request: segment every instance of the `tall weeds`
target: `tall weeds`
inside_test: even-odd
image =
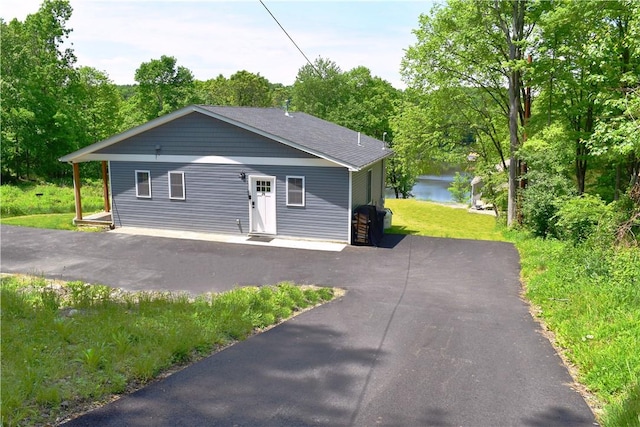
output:
[[[0,185],[0,216],[9,217],[40,214],[59,213],[69,213],[75,211],[74,191],[72,187],[49,184],[23,184],[19,185]],[[83,208],[87,213],[101,210],[104,204],[101,183],[97,181],[90,181],[83,184],[82,195]]]
[[[640,385],[640,250],[636,247],[616,247],[604,244],[595,236],[580,245],[549,239],[524,239],[516,242],[520,251],[527,296],[539,309],[540,316],[555,333],[557,342],[564,350],[567,357],[577,366],[580,380],[605,405],[601,420],[605,426],[639,426]]]
[[[37,425],[52,423],[77,409],[79,404],[104,399],[112,394],[122,393],[130,387],[144,383],[173,366],[188,363],[234,340],[243,340],[257,329],[264,328],[289,317],[296,311],[334,297],[331,289],[302,289],[289,283],[266,287],[238,288],[226,293],[192,298],[185,294],[165,293],[126,293],[104,286],[95,286],[79,282],[52,284],[40,278],[5,277],[1,279],[2,374],[1,378],[2,426]]]

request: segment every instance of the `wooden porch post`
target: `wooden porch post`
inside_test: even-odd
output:
[[[106,212],[110,212],[110,206],[109,191],[108,182],[107,163],[106,161],[102,161],[102,171],[103,187],[104,207],[104,211]]]
[[[76,220],[82,220],[83,218],[82,214],[81,191],[79,164],[77,163],[73,163],[73,177],[75,198],[75,202]]]

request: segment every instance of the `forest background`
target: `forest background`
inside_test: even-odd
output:
[[[400,196],[407,197],[418,175],[453,166],[484,178],[484,197],[504,212],[511,213],[509,202],[518,200],[520,221],[533,222],[542,198],[591,194],[606,202],[616,200],[637,182],[640,169],[640,116],[639,3],[630,0],[587,2],[565,1],[558,2],[520,1],[486,2],[450,1],[417,18],[416,44],[408,46],[400,69],[407,88],[400,91],[362,66],[346,71],[326,57],[301,67],[292,86],[271,82],[259,74],[241,70],[227,78],[222,75],[201,82],[173,56],[165,55],[141,64],[135,73],[136,85],[120,86],[113,84],[105,73],[89,66],[78,66],[70,43],[73,31],[66,26],[73,9],[67,0],[44,0],[39,11],[21,21],[1,22],[2,144],[2,182],[34,179],[52,180],[69,177],[72,169],[56,160],[63,155],[190,104],[203,104],[289,108],[293,111],[302,111],[386,141],[397,154],[389,163],[388,185]],[[88,176],[98,173],[98,165],[88,165]],[[541,234],[551,232],[542,225]]]

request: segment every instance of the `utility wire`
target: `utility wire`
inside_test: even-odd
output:
[[[322,78],[323,76],[315,66],[308,58],[305,54],[293,39],[284,28],[262,0],[259,0],[260,2],[267,11],[282,30],[302,55],[315,72]]]

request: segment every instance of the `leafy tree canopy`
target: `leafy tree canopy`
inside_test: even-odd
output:
[[[145,120],[150,120],[164,114],[171,112],[189,104],[193,98],[193,76],[191,71],[183,66],[178,66],[176,58],[162,55],[160,59],[154,59],[148,62],[142,63],[135,73],[135,80],[138,84],[136,104],[143,114]]]

